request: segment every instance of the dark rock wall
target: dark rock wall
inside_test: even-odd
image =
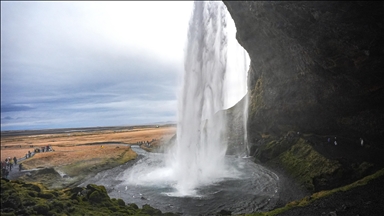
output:
[[[249,74],[249,91],[250,95],[248,129],[249,133],[249,141],[255,143],[264,134],[280,135],[289,131],[299,131],[304,133],[327,134],[346,136],[357,138],[362,137],[373,143],[383,139],[384,81],[383,77],[384,65],[384,41],[383,2],[356,1],[352,2],[327,2],[258,1],[252,2],[224,1],[236,25],[238,42],[249,52],[251,60],[251,68]]]

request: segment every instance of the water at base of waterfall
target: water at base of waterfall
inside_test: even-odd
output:
[[[230,211],[234,214],[248,213],[258,211],[266,211],[272,209],[278,200],[279,180],[277,175],[260,165],[256,164],[249,159],[231,156],[225,156],[225,163],[229,170],[236,170],[237,178],[228,178],[216,179],[213,183],[197,187],[194,194],[189,196],[179,196],[177,191],[174,187],[175,181],[169,179],[167,171],[162,169],[164,162],[164,155],[159,153],[148,153],[136,146],[132,146],[133,150],[137,152],[140,156],[134,164],[128,163],[119,167],[101,172],[84,182],[78,186],[85,186],[91,183],[105,186],[111,198],[121,198],[127,203],[135,203],[139,206],[147,204],[164,212],[182,213],[184,215],[204,215],[212,213],[216,213],[222,210]]]

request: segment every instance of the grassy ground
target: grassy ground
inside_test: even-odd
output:
[[[44,131],[40,134],[29,136],[8,136],[1,140],[1,158],[12,157],[22,158],[29,151],[33,151],[35,147],[40,147],[49,145],[55,150],[52,152],[43,152],[37,153],[32,157],[25,160],[21,161],[24,171],[20,172],[15,168],[11,171],[10,179],[20,179],[29,182],[39,182],[50,188],[64,188],[75,184],[81,181],[85,178],[106,169],[112,168],[136,158],[137,154],[131,149],[129,144],[136,144],[139,142],[157,140],[152,144],[160,144],[167,141],[174,135],[176,128],[169,125],[169,127],[142,127],[144,128],[136,127],[132,129],[110,130],[101,131],[79,132],[68,134],[44,134]]]
[[[131,144],[135,144],[142,141],[150,141],[154,139],[159,140],[168,140],[176,133],[176,127],[172,126],[167,126],[165,127],[134,127],[129,129],[111,130],[92,131],[88,132],[84,131],[83,132],[63,133],[54,134],[50,133],[45,133],[45,131],[41,131],[42,134],[18,136],[2,136],[0,145],[1,147],[1,157],[3,161],[7,156],[12,158],[15,156],[18,158],[24,157],[28,151],[32,151],[37,147],[41,147],[51,145],[54,149],[57,147],[69,147],[86,144],[109,142],[117,142]]]

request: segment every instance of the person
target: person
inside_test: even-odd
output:
[[[362,145],[363,147],[363,142],[364,142],[362,138],[360,138],[361,147]]]
[[[22,169],[22,164],[20,162],[19,167],[19,171],[23,170]]]
[[[17,165],[17,158],[15,157],[12,159],[14,160],[14,164]]]
[[[2,176],[5,176],[7,170],[5,169],[7,168],[2,168],[1,173]]]
[[[9,171],[11,171],[13,166],[13,164],[11,160],[9,163]]]
[[[28,151],[28,157],[31,157],[31,153],[32,152]]]
[[[337,145],[337,141],[335,139],[334,144],[335,145]]]

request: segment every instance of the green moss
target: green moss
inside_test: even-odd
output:
[[[92,202],[98,202],[102,201],[102,198],[99,192],[97,191],[93,191],[89,196],[89,200]]]
[[[373,163],[363,162],[357,167],[357,170],[356,170],[359,175],[362,176],[371,168],[375,165],[371,164]]]
[[[45,204],[38,204],[32,208],[39,214],[47,215],[47,214],[49,210],[49,206]]]
[[[25,188],[26,187],[31,190],[35,192],[39,192],[37,193],[41,192],[42,188],[41,189],[41,185],[37,184],[25,184]]]
[[[92,184],[86,186],[86,188],[78,187],[60,190],[55,188],[51,190],[39,184],[26,184],[22,181],[11,181],[1,180],[1,202],[2,210],[1,215],[38,215],[36,214],[45,215],[103,215],[107,216],[112,215],[161,215],[162,212],[149,206],[146,206],[141,209],[135,204],[125,205],[125,202],[121,199],[110,199],[104,186],[100,186]],[[40,190],[40,192],[36,192],[35,190]]]
[[[52,208],[55,209],[62,211],[65,207],[65,203],[58,200],[54,200],[52,203]]]
[[[251,92],[251,95],[249,109],[249,115],[251,118],[252,120],[253,116],[255,116],[257,112],[259,112],[261,107],[265,106],[265,104],[262,96],[263,82],[262,82],[263,80],[261,76],[256,82],[255,87]]]
[[[118,205],[121,206],[125,206],[125,203],[122,199],[118,199],[117,202]]]
[[[128,205],[129,208],[133,210],[135,210],[139,209],[137,205],[134,203],[132,203]]]
[[[258,152],[257,157],[260,161],[265,162],[273,159],[277,157],[282,153],[286,151],[292,146],[297,143],[298,139],[299,138],[294,138],[288,139],[284,138],[276,139],[268,134],[262,134],[262,137],[268,137],[264,139],[267,143],[264,145],[260,147]],[[289,136],[291,132],[286,135]]]
[[[3,213],[0,215],[5,216],[15,216],[17,215],[13,212],[9,212],[11,213]]]
[[[52,193],[38,193],[38,197],[40,197],[46,199],[51,199],[55,197]]]
[[[350,190],[357,187],[365,185],[370,181],[374,179],[384,175],[384,169],[382,169],[377,172],[371,175],[365,177],[353,183],[337,188],[330,190],[317,192],[300,200],[296,201],[294,201],[285,205],[284,207],[278,208],[268,212],[262,212],[250,214],[246,214],[248,215],[257,216],[274,216],[280,214],[289,210],[293,208],[303,207],[308,205],[316,200],[329,196],[337,192],[341,192]]]
[[[161,215],[162,213],[161,211],[150,206],[146,204],[144,205],[143,205],[141,213],[147,214],[150,215]]]
[[[299,180],[308,190],[312,191],[316,190],[313,181],[316,178],[325,178],[332,175],[336,173],[341,166],[337,161],[330,160],[324,157],[313,149],[304,139],[299,139],[297,143],[288,150],[281,154],[278,158],[279,161],[284,167],[291,175]]]

